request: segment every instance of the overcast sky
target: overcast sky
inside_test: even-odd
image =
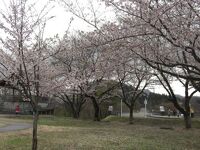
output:
[[[184,93],[185,91],[183,90],[185,90],[183,86],[180,82],[176,81],[177,82],[173,82],[172,85],[173,88],[175,93],[176,94],[184,96],[185,94]],[[163,93],[168,95],[165,89],[161,86],[155,86],[155,88],[150,89],[152,92],[155,91],[155,93]],[[200,96],[200,93],[198,92],[194,95],[196,96]],[[191,89],[190,92],[191,93],[194,89]]]
[[[73,20],[70,26],[70,30],[71,32],[79,30],[86,31],[91,31],[96,29],[84,21],[77,17],[73,15],[69,12],[67,12],[66,8],[62,7],[60,4],[56,3],[52,3],[54,7],[50,12],[49,15],[55,16],[52,20],[48,21],[46,29],[46,31],[49,31],[45,34],[48,36],[52,36],[56,34],[58,34],[61,36],[63,36],[64,35],[66,30],[68,29],[71,18],[73,17]],[[94,20],[93,17],[93,13],[91,13],[91,4],[87,1],[90,1],[92,4],[93,8],[95,11],[98,19],[103,19],[106,21],[110,21],[114,20],[114,12],[109,9],[106,9],[104,4],[103,3],[99,6],[98,4],[100,3],[95,3],[96,0],[75,0],[78,1],[79,6],[77,6],[81,9],[83,8],[84,10],[82,11],[86,14],[87,13],[86,18],[90,20]],[[42,1],[42,3],[45,3],[45,1]],[[68,1],[70,0],[66,0]]]

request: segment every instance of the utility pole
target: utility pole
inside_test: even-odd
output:
[[[150,91],[149,90],[145,90],[144,92],[145,94],[145,98],[144,102],[145,108],[144,116],[146,119],[147,115],[147,101],[149,97]]]
[[[120,116],[122,117],[123,110],[122,109],[122,103],[123,105],[122,100],[121,98],[121,112]]]
[[[144,102],[145,108],[145,113],[144,111],[145,115],[144,113],[145,119],[147,116],[147,108],[146,107],[147,103],[147,99],[145,98]]]

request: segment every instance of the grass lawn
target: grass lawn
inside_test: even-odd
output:
[[[179,119],[152,119],[136,118],[134,124],[130,125],[128,123],[128,119],[126,118],[111,117],[107,118],[101,122],[86,121],[80,120],[75,120],[70,118],[44,117],[40,117],[39,124],[38,138],[39,140],[39,150],[107,150],[200,150],[200,120],[196,119],[193,122],[193,129],[189,130],[184,130],[183,120]],[[31,129],[26,130],[4,133],[0,133],[0,149],[5,150],[27,150],[31,149]],[[30,121],[30,117],[22,120],[23,121]],[[16,120],[19,121],[20,117]]]

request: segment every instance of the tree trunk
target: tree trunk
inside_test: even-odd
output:
[[[77,113],[77,119],[79,119],[80,115],[80,111],[77,110],[76,115]]]
[[[38,111],[35,111],[33,115],[34,119],[33,117],[33,130],[32,143],[32,150],[37,150],[37,130],[38,116],[39,116]]]
[[[192,127],[191,122],[191,118],[190,114],[185,114],[184,117],[185,125],[186,129],[190,129]]]
[[[78,119],[79,119],[79,112],[77,110],[73,110],[73,118]]]
[[[73,118],[78,119],[79,116],[78,116],[75,106],[74,107],[73,103],[69,104],[71,105],[71,109],[73,117]]]
[[[133,124],[133,107],[130,107],[129,110],[130,111],[129,118],[129,124]]]
[[[94,97],[93,99],[92,97],[92,100],[94,108],[95,113],[94,114],[94,121],[100,121],[101,120],[100,113],[100,109],[99,105]]]
[[[94,120],[95,121],[100,121],[101,120],[100,115],[100,109],[98,105],[97,107],[93,108],[95,109]]]

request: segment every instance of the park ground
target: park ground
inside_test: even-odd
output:
[[[183,119],[166,119],[158,118],[160,119],[150,118],[135,118],[135,123],[131,125],[128,122],[128,118],[124,117],[123,118],[111,116],[107,118],[100,122],[95,122],[88,120],[76,120],[71,118],[57,117],[48,117],[40,116],[39,123],[38,140],[39,138],[39,150],[200,150],[200,119],[193,119],[193,128],[189,130],[184,129]],[[30,129],[8,132],[0,132],[0,150],[27,150],[31,149],[31,127]],[[25,117],[17,116],[19,117],[3,118],[1,116],[0,123],[0,127],[5,126],[10,123],[22,122],[31,123],[31,116]]]

